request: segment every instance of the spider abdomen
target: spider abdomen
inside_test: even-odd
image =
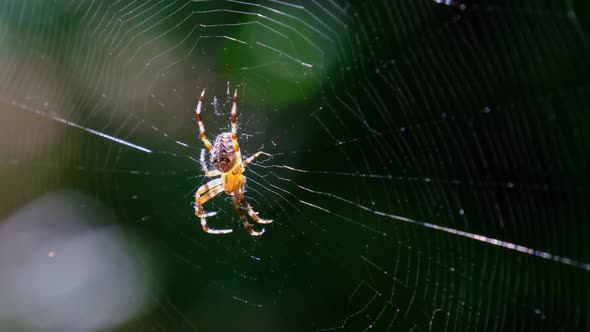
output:
[[[211,156],[211,164],[218,170],[223,173],[228,172],[234,166],[235,162],[235,153],[233,147],[232,139],[232,135],[229,131],[218,135],[215,140]]]

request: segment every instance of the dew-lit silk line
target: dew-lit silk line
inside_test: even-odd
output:
[[[569,258],[556,255],[546,252],[537,250],[520,245],[472,233],[413,219],[393,214],[387,213],[367,207],[330,193],[318,191],[297,185],[300,188],[309,192],[334,198],[377,215],[418,225],[456,235],[472,239],[497,246],[553,261],[590,271],[590,264],[574,260]],[[311,171],[307,171],[290,167],[285,165],[280,165],[275,167],[283,168],[303,173],[316,173]],[[312,204],[304,203],[307,205],[324,211],[328,210],[318,207]]]
[[[152,150],[146,148],[107,134],[101,132],[81,125],[66,119],[53,115],[51,115],[44,111],[39,110],[23,104],[19,104],[15,102],[10,103],[23,109],[32,112],[41,116],[49,118],[53,120],[75,128],[80,129],[87,132],[92,134],[112,141],[147,153],[152,153]]]

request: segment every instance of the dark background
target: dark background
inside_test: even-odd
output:
[[[3,330],[32,331],[336,331],[463,331],[467,330],[578,331],[590,329],[590,250],[589,239],[590,7],[585,1],[469,1],[438,4],[429,0],[367,1],[257,1],[62,1],[2,1],[0,8],[0,326]],[[220,212],[208,220],[212,227],[234,229],[230,235],[204,234],[194,213],[194,191],[206,181],[198,162],[202,147],[193,111],[203,88],[207,88],[202,117],[210,139],[228,129],[232,90],[238,89],[238,124],[241,151],[248,156],[262,149],[274,156],[261,158],[247,168],[247,199],[261,217],[275,220],[262,237],[252,238],[245,232],[225,193],[207,203],[206,210]]]

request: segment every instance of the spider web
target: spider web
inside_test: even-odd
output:
[[[588,192],[589,69],[588,6],[570,1],[368,1],[362,4],[343,1],[277,1],[58,0],[39,2],[4,1],[0,6],[0,105],[2,111],[0,161],[2,184],[1,270],[20,273],[19,257],[45,257],[31,265],[34,272],[74,284],[80,282],[79,265],[58,265],[81,248],[94,254],[79,260],[94,268],[96,258],[112,262],[102,273],[113,281],[88,285],[120,306],[119,313],[83,326],[69,309],[88,300],[79,296],[54,313],[22,300],[23,294],[38,301],[54,299],[40,290],[55,286],[41,282],[39,292],[25,292],[29,284],[0,295],[0,325],[6,329],[43,330],[105,330],[268,331],[287,330],[346,331],[587,330],[590,290],[586,285],[590,271]],[[261,157],[247,167],[247,200],[261,217],[274,220],[262,237],[251,238],[240,224],[229,196],[222,194],[204,206],[218,215],[208,219],[210,227],[235,229],[230,235],[205,235],[194,215],[194,192],[208,181],[199,169],[201,149],[194,109],[203,88],[207,89],[202,112],[209,139],[228,129],[233,90],[238,89],[238,136],[244,156],[263,150],[273,157]],[[79,222],[98,240],[62,247]],[[8,289],[14,277],[0,272],[0,289]],[[10,241],[33,231],[37,240]],[[32,323],[41,316],[50,326]],[[78,310],[103,310],[84,306]]]

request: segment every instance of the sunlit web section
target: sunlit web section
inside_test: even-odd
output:
[[[8,25],[16,38],[0,38],[0,47],[21,52],[0,60],[0,94],[4,104],[68,129],[64,140],[84,151],[74,158],[48,163],[68,147],[61,145],[46,149],[21,149],[36,155],[30,162],[53,174],[72,163],[83,166],[77,177],[62,179],[65,184],[115,201],[122,222],[137,234],[149,233],[148,245],[158,254],[146,253],[141,258],[163,257],[165,272],[153,276],[169,294],[153,294],[150,315],[156,319],[136,329],[195,330],[214,320],[211,330],[232,330],[227,321],[251,322],[256,317],[256,329],[283,330],[268,318],[304,308],[306,316],[293,324],[295,330],[473,330],[564,329],[588,326],[585,282],[590,265],[586,203],[588,160],[584,159],[584,114],[590,106],[587,78],[579,78],[590,54],[589,39],[568,2],[521,1],[516,8],[495,1],[492,8],[478,2],[421,0],[347,2],[343,1],[86,1],[31,5],[37,15],[11,5],[0,5],[0,17],[29,17]],[[203,147],[194,115],[200,92],[207,88],[202,114],[209,140],[229,129],[233,90],[238,89],[238,138],[245,158],[260,150],[272,154],[248,165],[246,199],[261,216],[275,220],[262,238],[253,239],[242,229],[229,196],[222,193],[205,205],[212,227],[234,229],[232,235],[213,237],[202,232],[192,206],[196,189],[207,181],[198,162]],[[22,35],[38,35],[42,37],[19,45]]]
[[[47,112],[42,110],[33,108],[25,104],[20,104],[13,101],[11,105],[18,107],[18,108],[32,113],[40,116],[48,118],[57,122],[68,126],[73,128],[78,129],[107,140],[147,153],[153,153],[150,149],[140,146],[119,138],[110,135],[81,125],[72,121],[67,120],[56,115],[47,113]],[[176,142],[182,145],[184,143]]]
[[[249,69],[252,73],[273,73],[281,79],[298,79],[304,76],[323,74],[323,72],[305,72],[315,66],[325,69],[326,61],[341,58],[346,50],[326,48],[326,45],[340,46],[341,33],[347,26],[348,19],[346,11],[348,4],[310,2],[305,5],[271,1],[260,3],[244,1],[198,1],[146,2],[137,7],[135,3],[126,1],[113,1],[108,4],[90,4],[90,9],[71,2],[68,7],[90,19],[87,23],[94,38],[101,42],[108,52],[105,60],[119,62],[125,71],[136,72],[131,76],[136,80],[130,82],[136,88],[128,94],[144,99],[142,112],[149,113],[148,108],[157,105],[164,111],[174,106],[168,98],[182,98],[182,107],[186,108],[196,98],[194,78],[200,75],[211,76],[212,63],[208,60],[221,56],[223,50],[252,55],[241,61],[233,61],[222,69],[239,73]],[[141,118],[143,131],[150,128],[169,140],[168,133],[150,118]],[[170,78],[175,80],[174,96],[160,93],[160,86],[170,86]],[[202,79],[199,87],[215,87],[213,77]],[[192,69],[192,76],[182,77],[176,74],[186,68]],[[247,90],[258,93],[258,84],[252,84]],[[179,145],[193,143],[175,139]],[[247,98],[248,94],[244,92],[241,98]],[[212,51],[216,52],[213,56],[206,53]],[[214,75],[216,81],[220,75]],[[227,97],[222,106],[226,106]]]
[[[508,249],[554,261],[586,270],[590,270],[590,264],[576,261],[572,259],[533,249],[520,245],[464,231],[417,220],[373,209],[357,203],[329,192],[318,191],[298,185],[296,185],[299,189],[318,195],[326,196],[354,206],[363,210],[367,211],[376,215],[414,224],[468,238],[483,242]],[[372,174],[347,173],[323,171],[309,171],[298,169],[284,165],[267,166],[272,167],[281,168],[297,172],[311,174],[321,174],[335,176],[370,178],[389,180],[394,180],[391,176]],[[417,179],[399,177],[395,180],[409,181],[438,182],[429,178]],[[339,217],[341,216],[320,206],[313,205],[304,201],[299,201],[302,203]],[[451,182],[459,184],[466,184],[457,179]],[[277,177],[279,180],[291,181],[287,179]],[[460,214],[465,213],[460,210]]]

